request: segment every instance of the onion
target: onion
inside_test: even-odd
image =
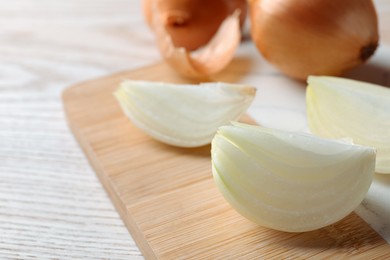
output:
[[[205,83],[198,85],[171,84],[158,82],[136,81],[124,81],[114,94],[119,102],[124,112],[135,125],[152,137],[167,144],[183,147],[195,147],[205,145],[210,143],[218,127],[227,124],[233,120],[238,120],[243,113],[250,105],[255,95],[256,89],[250,86],[224,83]]]
[[[328,139],[324,139],[308,134],[288,132],[243,124],[233,123],[233,125],[220,127],[212,142],[212,170],[215,181],[219,189],[225,198],[240,214],[260,225],[277,230],[292,232],[300,232],[314,230],[334,223],[351,213],[361,202],[365,196],[371,184],[374,172],[375,162],[375,149]]]
[[[390,174],[390,89],[385,87],[368,83],[353,80],[334,77],[316,77],[312,76],[308,78],[308,84],[306,97],[308,122],[311,131],[318,135],[330,138],[352,138],[355,143],[377,148],[376,172]]]
[[[190,77],[204,77],[221,71],[231,60],[241,40],[241,34],[240,27],[245,22],[247,5],[246,0],[215,0],[211,1],[205,0],[143,0],[145,18],[155,33],[158,46],[163,57],[171,66],[181,74]]]
[[[375,51],[378,45],[378,23],[375,9],[371,0],[349,0],[337,1],[315,0],[250,0],[251,35],[257,47],[265,58],[287,75],[304,81],[308,75],[338,75],[366,61]]]
[[[237,9],[241,11],[239,19],[241,25],[243,24],[246,16],[247,3],[243,0],[215,0],[211,1],[207,0],[143,0],[144,17],[149,25],[153,30],[153,20],[157,17],[158,23],[164,26],[166,31],[170,36],[175,47],[182,47],[189,51],[195,50],[207,44],[217,32],[221,24],[226,18],[234,13]]]

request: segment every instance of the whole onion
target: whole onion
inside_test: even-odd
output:
[[[306,79],[308,75],[338,75],[366,61],[375,51],[378,45],[378,24],[376,11],[371,0],[345,0],[341,1],[321,0],[250,0],[251,37],[266,60],[286,74],[297,79]]]

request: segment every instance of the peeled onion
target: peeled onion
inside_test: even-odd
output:
[[[191,77],[204,77],[221,71],[231,60],[241,40],[241,33],[240,26],[245,22],[247,5],[246,0],[215,0],[211,1],[205,0],[143,0],[144,13],[146,20],[155,33],[158,46],[163,57],[173,68],[183,75]]]
[[[351,138],[355,143],[376,148],[377,149],[376,172],[390,174],[390,89],[382,86],[354,80],[334,77],[317,77],[312,76],[308,78],[308,84],[306,98],[308,121],[310,129],[315,134],[329,138]]]
[[[368,147],[322,138],[307,134],[288,132],[243,124],[233,123],[234,124],[220,127],[212,142],[212,170],[215,182],[226,200],[242,215],[260,225],[277,230],[292,232],[300,232],[314,230],[334,223],[351,213],[361,202],[365,196],[371,184],[374,172],[375,162],[375,150]]]
[[[167,144],[182,147],[195,147],[205,145],[210,143],[219,126],[226,124],[233,120],[238,120],[251,103],[257,90],[253,87],[244,85],[223,83],[203,83],[199,85],[162,83],[163,82],[132,81],[128,80],[123,82],[114,94],[122,108],[124,112],[132,122],[136,126],[152,137]]]
[[[267,60],[286,74],[297,79],[305,80],[308,75],[339,75],[345,71],[365,62],[375,51],[378,45],[378,24],[376,12],[372,0],[350,0],[336,1],[314,0],[250,0],[251,35],[258,49]]]

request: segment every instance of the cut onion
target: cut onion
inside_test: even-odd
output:
[[[312,135],[301,133],[288,132],[238,123],[220,127],[212,142],[212,170],[215,181],[219,189],[228,202],[243,216],[263,226],[281,231],[296,232],[315,230],[334,223],[351,213],[361,202],[365,196],[371,184],[375,166],[375,149],[329,139],[325,139]]]
[[[324,137],[333,138],[352,138],[355,143],[368,146],[375,147],[377,151],[376,168],[376,173],[390,173],[390,89],[377,85],[353,80],[334,77],[322,77],[310,76],[308,80],[307,95],[306,93],[308,122],[311,131],[316,134]]]
[[[254,87],[243,85],[223,83],[203,83],[199,85],[181,84],[172,84],[155,82],[137,81],[124,81],[120,86],[118,90],[114,93],[125,113],[135,125],[154,138],[160,141],[171,145],[183,147],[195,147],[205,145],[210,143],[218,127],[227,124],[233,120],[238,120],[243,113],[250,105],[255,95],[256,91]]]

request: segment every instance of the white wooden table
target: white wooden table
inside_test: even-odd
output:
[[[70,131],[65,120],[61,99],[63,89],[75,83],[123,70],[128,70],[161,61],[152,36],[143,19],[140,1],[125,0],[0,0],[0,259],[142,259],[140,252],[119,217]],[[389,0],[377,0],[381,28],[390,25],[390,9]],[[382,31],[382,38],[390,44],[390,30]]]
[[[0,259],[43,259],[47,258],[68,259],[142,259],[141,255],[67,126],[62,107],[61,96],[63,89],[77,82],[109,74],[117,71],[134,68],[159,61],[160,57],[155,47],[152,34],[146,26],[141,13],[140,1],[125,0],[0,0]]]

